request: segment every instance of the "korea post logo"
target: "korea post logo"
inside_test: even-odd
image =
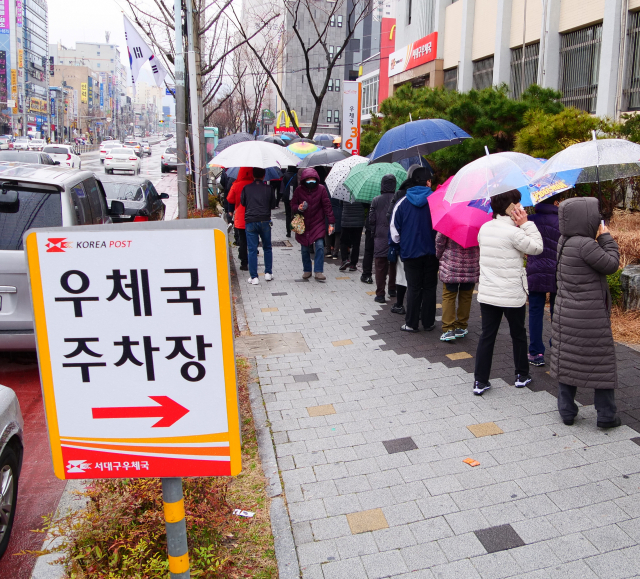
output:
[[[45,245],[47,248],[46,252],[66,252],[64,251],[73,247],[72,242],[66,240],[66,238],[48,238],[47,242]]]

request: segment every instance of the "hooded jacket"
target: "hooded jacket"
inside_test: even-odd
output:
[[[416,258],[426,255],[435,255],[435,232],[432,227],[431,212],[426,198],[434,192],[428,187],[416,186],[407,190],[405,197],[398,202],[393,211],[390,227],[392,241],[400,244],[400,255],[403,260]]]
[[[239,169],[238,176],[231,187],[227,196],[228,203],[235,205],[234,214],[234,227],[238,229],[246,229],[245,218],[245,207],[240,204],[241,193],[245,186],[254,182],[253,169],[249,167],[243,167]]]
[[[557,294],[552,322],[551,375],[560,382],[572,386],[599,389],[611,389],[617,386],[616,355],[610,322],[611,300],[606,276],[615,273],[619,266],[619,252],[617,243],[608,232],[595,239],[600,220],[598,199],[585,197],[566,200],[559,206],[559,228],[561,235],[558,243]]]
[[[548,292],[555,293],[557,288],[556,283],[557,250],[558,240],[560,236],[558,217],[558,206],[547,204],[538,204],[535,208],[535,215],[530,215],[528,219],[535,223],[543,239],[544,248],[542,254],[528,257],[526,269],[528,280],[529,291],[546,293]]]
[[[524,255],[539,255],[543,249],[542,238],[535,224],[529,221],[518,227],[509,216],[495,215],[495,218],[481,226],[478,236],[480,252],[480,271],[478,291],[478,302],[501,307],[519,308],[526,303],[528,292],[526,272],[524,266]]]
[[[365,225],[365,205],[357,201],[351,202],[353,203],[343,202],[341,226],[348,228],[363,228]]]
[[[298,181],[297,177],[298,171],[296,167],[292,167],[285,172],[282,179],[281,184],[281,193],[282,199],[286,202],[290,202],[292,197],[293,193],[298,186]]]
[[[369,225],[371,233],[374,239],[374,257],[379,258],[387,257],[389,249],[388,239],[389,231],[389,221],[386,216],[390,203],[395,192],[397,183],[395,176],[390,174],[383,177],[381,184],[381,194],[373,199],[369,213]]]
[[[312,245],[315,241],[324,237],[326,228],[325,223],[325,217],[331,225],[336,221],[331,206],[329,195],[325,187],[318,183],[313,190],[307,189],[302,183],[307,179],[314,178],[319,181],[319,176],[315,169],[311,168],[306,168],[302,170],[300,178],[300,185],[295,189],[291,203],[292,215],[299,214],[303,215],[305,226],[305,232],[302,234],[296,234],[296,240],[302,245],[307,246]],[[305,201],[309,204],[307,208],[303,213],[299,209],[299,205]]]
[[[387,219],[390,223],[394,207],[398,201],[404,197],[408,189],[417,185],[424,186],[427,180],[433,178],[433,173],[430,167],[414,164],[409,167],[407,174],[407,178],[400,186],[393,197],[387,212]]]
[[[479,247],[475,246],[464,248],[452,239],[439,232],[436,234],[436,256],[439,260],[439,274],[440,280],[444,283],[478,283],[480,269],[479,262]]]

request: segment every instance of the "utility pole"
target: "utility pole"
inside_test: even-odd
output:
[[[175,37],[175,76],[176,120],[177,164],[178,196],[178,211],[179,219],[186,219],[188,214],[186,170],[186,115],[184,49],[182,27],[182,0],[174,0]]]
[[[198,96],[197,91],[197,68],[194,47],[194,21],[193,0],[185,0],[186,8],[187,34],[188,62],[189,93],[190,103],[191,134],[193,145],[194,164],[193,171],[193,177],[195,184],[195,190],[196,208],[203,209],[200,173],[202,171],[200,155],[201,156],[200,142]]]

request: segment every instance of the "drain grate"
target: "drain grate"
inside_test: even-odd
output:
[[[292,243],[287,240],[283,241],[272,241],[272,247],[292,247]],[[258,247],[262,247],[262,243],[260,242],[259,241]]]

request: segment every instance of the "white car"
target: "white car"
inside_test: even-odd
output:
[[[11,136],[5,135],[1,136],[0,137],[0,150],[7,150],[13,148],[13,144]]]
[[[141,144],[138,140],[132,139],[126,139],[123,144],[124,147],[131,148],[134,150],[136,155],[141,158],[143,153]]]
[[[105,158],[107,155],[109,150],[113,148],[121,148],[123,144],[119,141],[103,141],[100,146],[100,163],[104,163]]]
[[[147,139],[141,141],[142,153],[151,156],[152,152],[151,151],[151,147]]]
[[[46,145],[43,150],[43,153],[49,154],[53,161],[58,161],[60,165],[77,169],[81,169],[81,159],[74,146],[70,145]]]
[[[32,150],[41,151],[46,145],[46,141],[43,139],[39,139],[33,138],[28,144],[28,150]]]
[[[132,148],[115,148],[110,150],[105,158],[104,164],[105,166],[105,173],[113,173],[114,170],[123,171],[131,171],[135,174],[139,174],[140,172],[141,161],[135,152]]]
[[[13,390],[0,384],[0,559],[8,547],[16,510],[18,491],[18,484],[23,458],[23,435],[24,423],[17,397]]]
[[[29,145],[31,140],[27,137],[17,137],[14,143],[14,147],[12,148],[19,150],[27,150],[29,149]]]

